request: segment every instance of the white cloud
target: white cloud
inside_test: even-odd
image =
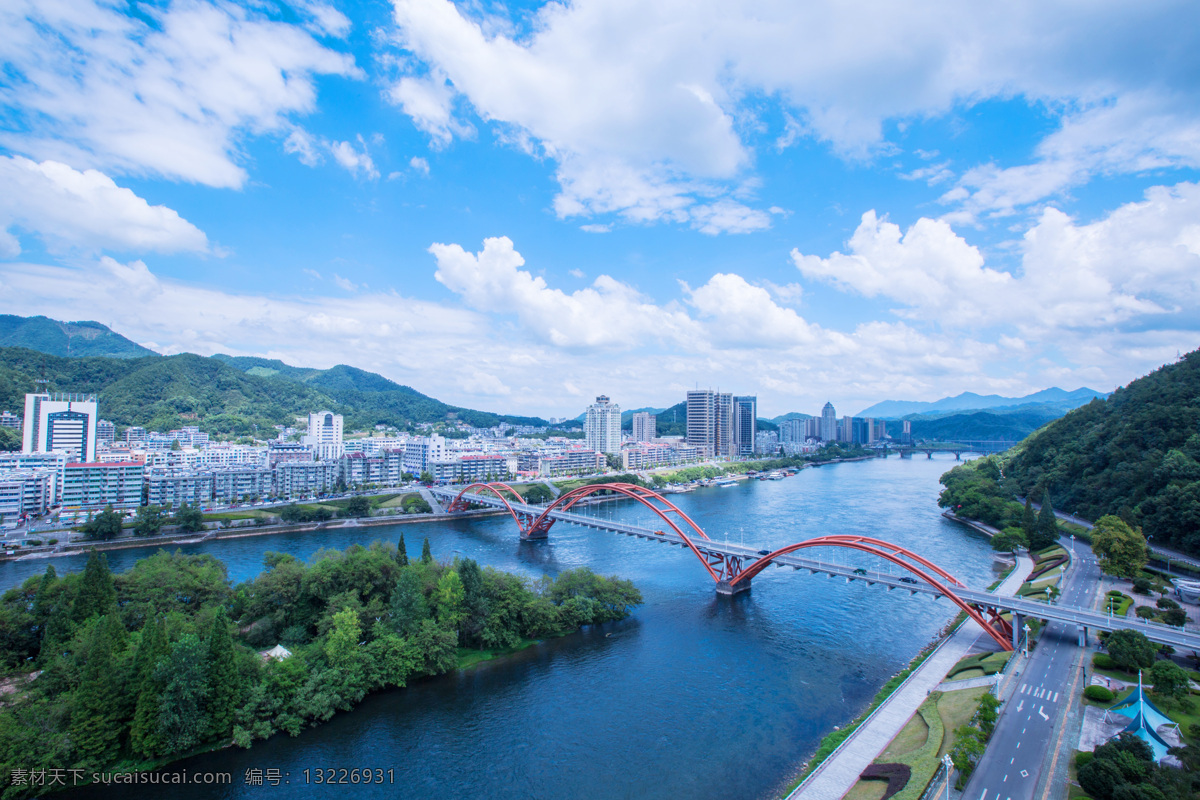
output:
[[[902,234],[898,225],[878,220],[874,212],[867,212],[848,244],[848,251],[823,258],[792,251],[793,260],[802,274],[869,297],[882,296],[901,303],[898,314],[961,328],[1007,325],[1045,345],[1065,344],[1065,337],[1123,326],[1136,328],[1153,318],[1155,326],[1193,328],[1200,303],[1200,227],[1195,210],[1200,201],[1200,184],[1182,183],[1173,187],[1153,187],[1143,201],[1125,204],[1098,221],[1080,225],[1057,209],[1046,209],[1021,242],[1021,271],[1016,275],[986,267],[981,253],[952,231],[947,222],[922,218]]]
[[[357,149],[349,141],[332,141],[329,146],[331,154],[336,162],[356,177],[365,177],[371,179],[379,179],[379,174],[369,154],[363,137],[360,135],[356,138],[361,149]]]
[[[1178,24],[1193,11],[1187,0],[1094,7],[1059,1],[1020,0],[996,6],[942,2],[826,4],[604,0],[544,4],[526,27],[482,15],[477,6],[441,0],[394,0],[397,43],[406,50],[407,71],[391,88],[391,97],[439,147],[471,130],[468,114],[492,126],[499,137],[555,164],[561,190],[554,207],[560,217],[618,213],[635,222],[676,222],[709,231],[755,230],[765,226],[752,210],[721,214],[720,202],[736,196],[760,146],[789,147],[802,139],[819,140],[849,159],[897,151],[883,136],[887,120],[902,128],[915,119],[937,117],[990,98],[1023,100],[1060,124],[1038,147],[1032,164],[967,168],[950,202],[963,203],[962,218],[1012,210],[1088,180],[1094,175],[1200,165],[1200,91],[1191,54],[1200,49],[1200,26]],[[954,177],[944,164],[909,172],[911,178],[941,184]],[[764,97],[782,113],[782,131],[761,124]]]
[[[423,158],[414,156],[410,160],[410,166],[414,171],[418,172],[427,177],[430,173],[430,167],[428,161]]]
[[[691,303],[708,322],[708,333],[720,342],[728,345],[784,348],[814,344],[820,333],[800,317],[794,310],[777,306],[766,289],[751,285],[740,275],[717,273],[704,285],[694,290],[684,284],[684,289],[689,295]]]
[[[436,279],[476,310],[516,315],[524,326],[558,347],[632,346],[648,340],[682,341],[695,332],[695,325],[681,309],[659,308],[640,295],[635,289],[606,275],[599,276],[590,287],[569,294],[549,287],[544,279],[521,269],[525,262],[507,237],[486,238],[482,252],[470,253],[457,244],[434,244],[429,249],[437,261]]]
[[[0,231],[7,231],[0,239],[0,255],[14,257],[20,253],[19,243],[11,228],[38,234],[51,250],[77,249],[92,251],[103,249],[138,252],[209,252],[207,236],[173,210],[162,205],[152,205],[129,189],[118,186],[111,178],[96,170],[77,171],[66,165],[52,161],[37,163],[19,156],[0,157]]]
[[[610,233],[613,227],[609,224],[593,224],[585,224],[580,226],[580,229],[585,232],[592,233]]]
[[[582,270],[575,268],[568,271],[571,276],[576,278],[581,279],[585,278],[585,274]]]
[[[310,112],[315,104],[314,75],[359,76],[351,58],[322,46],[299,26],[271,21],[228,3],[216,5],[186,0],[162,10],[143,5],[138,10],[153,17],[153,25],[101,1],[17,0],[0,7],[0,53],[8,78],[0,86],[0,104],[13,124],[0,134],[0,145],[27,155],[116,172],[157,175],[219,187],[241,187],[247,176],[239,161],[237,138],[285,128],[290,116]],[[334,14],[320,12],[325,25],[340,26]]]
[[[335,273],[333,277],[333,281],[335,285],[347,292],[357,292],[360,286],[345,278]]]
[[[316,137],[301,128],[296,128],[289,135],[284,143],[284,149],[286,153],[296,155],[303,165],[314,167],[321,163],[322,157],[320,152],[326,145]]]

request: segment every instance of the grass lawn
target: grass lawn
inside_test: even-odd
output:
[[[395,508],[402,507],[405,500],[410,497],[420,498],[419,493],[407,493],[402,495],[391,495],[389,499],[384,502],[380,503],[378,507],[385,508]]]
[[[1008,662],[1011,654],[1006,652],[998,652],[994,653],[983,653],[965,657],[958,662],[947,674],[947,680],[960,680],[994,674],[1003,669]]]
[[[236,520],[259,518],[268,519],[274,516],[271,512],[263,509],[249,509],[236,511],[205,514],[203,515],[204,521]]]
[[[896,761],[899,757],[919,749],[925,745],[929,736],[929,726],[921,715],[917,714],[913,716],[891,742],[876,761],[878,763],[888,763]]]
[[[897,736],[875,763],[893,762],[907,764],[911,769],[911,776],[907,785],[893,797],[897,800],[918,800],[939,767],[939,755],[946,732],[937,705],[944,695],[935,691],[919,708],[916,715]],[[902,754],[892,754],[902,744],[901,739],[917,719],[921,720],[927,729],[926,739],[918,747]],[[916,741],[916,734],[910,734],[910,741]]]
[[[515,653],[537,643],[537,640],[523,639],[517,647],[502,649],[493,649],[457,648],[457,669],[463,670],[484,662]]]
[[[954,743],[955,738],[953,732],[957,728],[968,723],[973,717],[978,707],[980,698],[989,691],[986,686],[972,689],[943,693],[937,703],[937,709],[944,731],[943,741],[937,755],[938,759],[950,750]]]
[[[887,781],[879,780],[860,780],[843,796],[842,800],[881,800],[887,788]]]

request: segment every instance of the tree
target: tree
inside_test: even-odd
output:
[[[112,574],[108,566],[105,554],[92,550],[89,555],[74,603],[73,617],[76,622],[83,622],[93,616],[115,613],[117,609],[117,595]]]
[[[1150,669],[1149,676],[1155,693],[1162,696],[1178,699],[1188,696],[1189,677],[1186,671],[1170,660],[1161,660],[1154,663]]]
[[[425,537],[422,548],[421,562],[425,564],[432,564],[433,560],[430,543],[428,537]]]
[[[466,617],[465,594],[462,582],[457,572],[452,569],[448,569],[437,582],[433,599],[437,618],[439,623],[449,630],[457,630],[462,621]]]
[[[122,515],[116,512],[110,504],[98,515],[84,524],[84,532],[92,538],[104,540],[110,540],[120,535],[122,528]]]
[[[434,479],[432,474],[427,470],[425,470],[420,473],[420,482],[427,484],[432,484]]]
[[[1028,547],[1028,542],[1027,538],[1022,528],[1012,527],[1008,527],[1001,532],[993,536],[991,543],[992,548],[998,552],[1010,552],[1014,553],[1022,547]]]
[[[1032,507],[1031,501],[1027,496],[1023,509],[1021,521],[1021,526],[1025,533],[1027,538],[1032,536],[1037,527],[1037,517]]]
[[[1114,515],[1106,515],[1097,520],[1092,531],[1092,550],[1098,556],[1100,569],[1107,574],[1119,577],[1133,578],[1137,576],[1146,563],[1147,554],[1145,538],[1139,530],[1131,528],[1126,522]]]
[[[428,604],[422,591],[422,584],[419,568],[414,565],[402,569],[390,598],[389,606],[392,625],[397,632],[409,636],[415,631],[422,621],[429,618]]]
[[[396,558],[397,564],[401,567],[408,566],[409,562],[406,550],[406,546],[403,533],[401,533],[397,546]]]
[[[1096,758],[1078,769],[1078,778],[1080,785],[1088,795],[1095,800],[1112,800],[1114,790],[1125,782],[1120,770],[1108,759]]]
[[[224,606],[219,606],[212,623],[207,643],[208,649],[207,659],[208,705],[211,734],[221,739],[229,738],[242,693],[241,677],[237,668],[232,640],[229,630],[229,618]]]
[[[1041,550],[1057,543],[1058,537],[1057,521],[1054,510],[1050,502],[1049,492],[1047,490],[1043,495],[1042,504],[1038,516],[1036,525],[1033,532],[1028,535],[1031,552]]]
[[[954,765],[964,778],[970,775],[986,748],[986,744],[982,731],[972,726],[964,725],[954,731],[956,741],[949,754]]]
[[[984,694],[981,698],[973,721],[978,725],[985,739],[989,739],[994,730],[998,717],[1000,702],[997,697],[989,692]]]
[[[370,510],[370,503],[367,497],[359,496],[355,496],[347,502],[346,516],[351,517],[365,517],[369,516]]]
[[[84,640],[81,649],[83,669],[80,683],[74,694],[74,706],[71,717],[71,735],[74,744],[81,754],[85,768],[103,768],[115,760],[123,727],[119,711],[119,700],[122,688],[114,665],[114,650],[123,647],[124,632],[115,616],[93,617],[87,629],[82,635]]]
[[[334,614],[332,627],[324,645],[324,652],[330,666],[347,676],[361,670],[363,658],[363,654],[359,647],[362,630],[357,613],[349,606]],[[347,683],[353,683],[352,677],[347,678]]]
[[[137,536],[148,536],[158,534],[164,523],[161,507],[156,505],[144,505],[138,507],[134,524],[134,531]]]
[[[1142,632],[1126,629],[1111,632],[1106,641],[1106,647],[1110,656],[1118,667],[1128,672],[1133,672],[1140,668],[1147,668],[1154,664],[1156,651],[1154,646]]]
[[[180,530],[186,532],[196,532],[204,529],[203,514],[199,507],[183,503],[176,512],[174,519]]]
[[[526,486],[524,497],[526,502],[530,504],[541,504],[553,500],[554,496],[552,491],[543,483],[533,483]]]
[[[209,697],[209,688],[206,678],[206,665],[207,647],[196,634],[188,633],[183,635],[171,648],[168,656],[161,660],[155,671],[155,678],[163,687],[158,717],[158,734],[161,738],[161,753],[166,754],[177,754],[191,749],[200,743],[209,727],[206,705]]]

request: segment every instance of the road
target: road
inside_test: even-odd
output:
[[[987,750],[976,768],[963,793],[964,800],[1030,800],[1060,759],[1070,756],[1061,750],[1072,733],[1064,731],[1064,721],[1081,686],[1073,686],[1077,673],[1076,666],[1083,651],[1077,646],[1078,634],[1074,625],[1053,622],[1044,630],[1037,646],[1021,670],[1014,693],[1006,702]],[[1090,548],[1076,545],[1074,566],[1067,573],[1061,603],[1079,607],[1090,607],[1099,585],[1100,571]],[[1060,541],[1066,548],[1071,545],[1064,536]]]

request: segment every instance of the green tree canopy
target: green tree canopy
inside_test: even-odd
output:
[[[1097,520],[1091,533],[1092,539],[1092,550],[1097,556],[1101,570],[1107,574],[1120,577],[1131,578],[1137,576],[1146,562],[1147,554],[1146,541],[1140,530],[1133,529],[1119,517],[1112,515],[1106,515]]]
[[[1105,644],[1109,654],[1119,668],[1132,672],[1140,668],[1147,668],[1154,664],[1156,653],[1156,647],[1141,632],[1127,629],[1113,631],[1107,638]]]
[[[92,549],[89,555],[75,600],[73,616],[76,621],[83,622],[93,616],[116,613],[117,607],[117,595],[112,574],[108,566],[105,554]]]
[[[199,507],[183,503],[176,512],[174,520],[181,531],[190,532],[196,532],[204,529],[203,518],[203,513]]]

